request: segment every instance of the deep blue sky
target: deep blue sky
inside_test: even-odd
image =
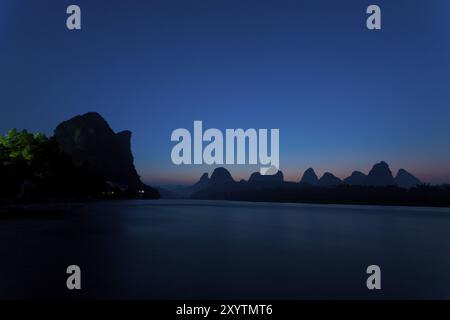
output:
[[[280,128],[281,167],[288,179],[297,180],[306,168],[312,166],[319,173],[330,171],[343,178],[354,169],[367,172],[375,161],[386,160],[395,172],[401,166],[428,182],[450,182],[450,4],[449,0],[397,1],[244,0],[120,1],[0,0],[0,133],[14,127],[50,133],[58,123],[75,115],[91,111],[100,112],[117,132],[126,128],[133,132],[133,150],[137,168],[144,180],[152,184],[189,181],[212,169],[204,166],[173,166],[170,159],[172,130],[181,127],[192,128],[193,120],[202,120],[206,128]],[[82,30],[74,32],[65,29],[66,6],[77,3],[82,9]],[[369,4],[378,4],[382,10],[382,30],[373,32],[365,29],[366,9]],[[234,176],[245,178],[258,167],[236,167],[229,167]]]

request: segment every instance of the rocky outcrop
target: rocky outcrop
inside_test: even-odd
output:
[[[359,171],[353,171],[351,175],[343,180],[343,183],[349,185],[363,185],[367,177],[366,175]]]
[[[203,173],[203,174],[197,183],[193,185],[206,186],[207,186],[209,182],[209,177],[208,173]]]
[[[319,186],[324,187],[334,187],[339,185],[342,184],[342,181],[331,173],[329,172],[327,172],[323,174],[323,176],[319,179],[318,184]]]
[[[208,187],[209,183],[210,185],[210,180],[208,174],[209,173],[204,173],[199,180],[194,185],[180,189],[181,193],[186,196],[187,194],[187,196],[204,188]]]
[[[312,168],[308,168],[304,173],[300,181],[300,183],[310,185],[317,185],[318,183],[318,178],[316,174]]]
[[[373,166],[373,167],[366,178],[364,182],[364,185],[371,186],[390,186],[395,184],[395,182],[391,171],[387,163],[383,161],[381,161]]]
[[[248,181],[250,183],[281,183],[284,181],[284,177],[283,172],[279,171],[275,174],[271,175],[261,175],[261,173],[260,172],[256,172],[252,173]]]
[[[80,166],[84,165],[97,174],[113,184],[126,188],[127,192],[131,194],[144,191],[144,193],[150,197],[157,197],[157,191],[149,187],[142,183],[133,163],[133,156],[131,150],[131,131],[123,131],[116,134],[99,113],[91,112],[83,115],[77,116],[58,125],[54,132],[54,137],[63,151],[71,156],[73,161],[76,166]]]
[[[422,184],[422,182],[416,177],[407,171],[403,169],[400,169],[397,173],[396,177],[395,178],[395,182],[399,187],[406,188],[412,188]]]
[[[210,184],[222,184],[226,183],[235,182],[230,173],[228,170],[222,167],[219,167],[214,170],[209,181]]]

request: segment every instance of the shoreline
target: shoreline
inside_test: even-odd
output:
[[[243,200],[235,199],[203,199],[181,198],[142,199],[136,198],[124,198],[120,199],[86,199],[82,200],[64,199],[56,199],[34,202],[18,202],[17,200],[7,201],[0,199],[0,219],[7,217],[35,217],[46,216],[54,214],[62,214],[70,212],[75,208],[86,204],[106,202],[113,203],[117,202],[138,200],[147,202],[150,201],[154,203],[162,202],[166,205],[172,202],[177,203],[178,201],[195,202],[204,202],[204,203],[221,201],[229,203],[237,203],[267,205],[275,204],[284,205],[309,205],[332,206],[350,206],[369,207],[416,208],[435,208],[450,209],[450,205],[444,204],[410,203],[387,203],[365,202],[353,202],[311,201],[294,202],[286,201]]]

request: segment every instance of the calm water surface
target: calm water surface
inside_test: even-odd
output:
[[[216,201],[142,201],[93,202],[77,208],[59,218],[23,219],[0,219],[0,298],[65,298],[190,299],[200,298],[231,299],[365,298],[450,298],[450,208],[434,208],[252,203]],[[66,290],[66,267],[72,264],[80,265],[82,272],[82,290],[75,292]],[[378,264],[382,270],[382,291],[368,291],[366,287],[366,266]]]

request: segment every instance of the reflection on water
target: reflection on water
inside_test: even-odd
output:
[[[345,206],[253,203],[214,201],[142,201],[94,202],[80,207],[58,219],[0,220],[0,298],[139,298],[144,299],[185,298],[221,298],[230,299],[289,298],[450,298],[450,208],[413,208],[366,206]],[[82,272],[82,290],[75,292],[66,290],[66,267],[72,264],[80,265]],[[372,264],[380,265],[382,272],[382,291],[368,291],[366,287],[366,267]]]

